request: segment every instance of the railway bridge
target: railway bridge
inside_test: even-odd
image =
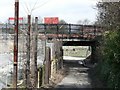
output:
[[[93,62],[94,60],[95,49],[98,44],[99,39],[97,38],[101,38],[103,34],[103,28],[99,26],[93,25],[87,25],[71,24],[39,24],[38,27],[39,35],[42,37],[40,38],[45,37],[49,40],[52,40],[53,38],[59,41],[62,41],[62,46],[91,46],[92,50],[91,58]]]
[[[39,38],[48,40],[49,42],[53,42],[55,44],[51,53],[49,53],[50,51],[50,49],[45,49],[47,50],[45,55],[49,57],[46,57],[46,74],[45,83],[48,83],[49,81],[48,77],[50,77],[52,78],[57,76],[54,76],[57,71],[57,74],[62,67],[63,65],[63,51],[62,46],[89,46],[91,47],[91,51],[90,62],[95,63],[96,61],[95,57],[96,55],[96,48],[99,44],[98,42],[101,37],[102,39],[103,32],[103,28],[99,26],[91,25],[87,25],[71,24],[39,24],[38,27]],[[52,54],[51,57],[50,56],[49,58],[50,54]],[[50,73],[49,71],[51,71],[51,75]],[[50,64],[51,61],[51,66]],[[54,50],[54,54],[53,52]]]

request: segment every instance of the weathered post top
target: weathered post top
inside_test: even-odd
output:
[[[19,0],[15,0],[15,2],[19,2]]]

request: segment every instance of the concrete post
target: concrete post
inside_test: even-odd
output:
[[[51,69],[50,58],[50,48],[46,47],[46,54],[45,61],[45,65],[44,78],[44,84],[49,84],[49,81]]]

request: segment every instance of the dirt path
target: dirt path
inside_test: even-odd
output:
[[[65,77],[64,77],[62,81],[56,85],[56,88],[91,88],[91,81],[89,77],[88,76],[88,72],[89,68],[85,67],[83,67],[83,66],[79,64],[77,60],[75,61],[70,61],[72,60],[68,61],[68,59],[65,63],[64,61],[65,66],[63,66],[67,69],[65,70],[68,70],[68,75]]]

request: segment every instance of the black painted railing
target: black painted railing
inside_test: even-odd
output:
[[[72,24],[40,24],[39,23],[38,28],[39,33],[44,34],[46,34],[48,38],[96,38],[94,37],[102,35],[103,29],[102,31],[102,27],[97,26],[93,25],[86,25]]]

